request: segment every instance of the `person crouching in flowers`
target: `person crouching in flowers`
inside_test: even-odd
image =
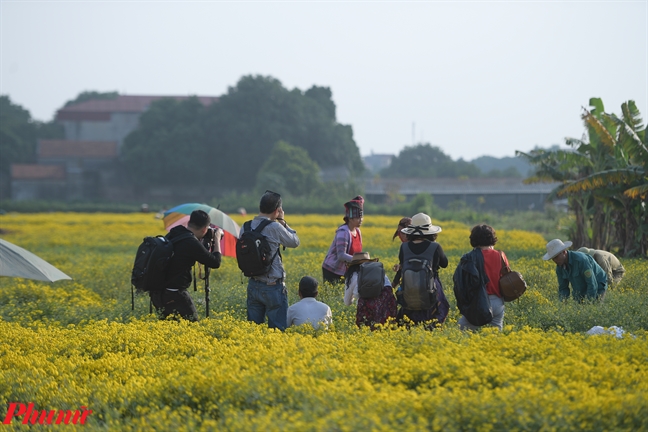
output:
[[[508,267],[509,263],[505,253],[494,249],[494,246],[498,240],[494,229],[491,226],[484,224],[473,226],[470,236],[470,244],[475,250],[480,249],[484,260],[484,272],[488,278],[488,282],[486,288],[492,310],[493,320],[488,325],[502,330],[504,313],[505,308],[503,299],[500,292],[499,285],[500,273],[503,265],[502,260]],[[470,323],[467,318],[462,315],[458,322],[459,326],[462,330],[475,330],[481,327]]]
[[[358,288],[360,267],[362,263],[374,262],[378,262],[377,258],[371,259],[369,252],[360,252],[354,254],[352,259],[345,274],[345,294],[344,299],[345,305],[349,306],[357,299],[356,324],[359,327],[363,325],[369,326],[371,330],[375,330],[377,324],[384,324],[391,318],[395,318],[397,311],[396,299],[390,282],[387,276],[383,276],[384,281],[382,289],[377,297],[373,298],[362,298],[359,294]]]
[[[407,242],[401,244],[399,255],[399,265],[403,275],[397,294],[398,302],[401,306],[397,316],[399,322],[404,323],[408,321],[417,324],[423,322],[435,321],[441,324],[445,321],[449,311],[449,305],[438,276],[439,268],[447,268],[448,260],[440,244],[436,242],[438,233],[442,231],[441,227],[433,225],[430,216],[422,212],[413,216],[410,226],[401,230],[408,238]],[[417,276],[413,265],[424,262],[431,268],[432,283],[436,289],[428,291],[428,287],[422,285],[428,283],[428,279],[424,281]],[[408,278],[408,274],[413,276]],[[421,281],[417,285],[416,281]]]
[[[299,283],[299,288],[298,293],[301,300],[289,307],[287,313],[287,323],[288,327],[295,325],[295,326],[309,323],[316,329],[322,327],[327,328],[332,322],[332,313],[330,307],[326,304],[316,300],[318,293],[318,282],[315,278],[308,276],[303,276]]]

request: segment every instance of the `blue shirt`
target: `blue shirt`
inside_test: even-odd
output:
[[[266,283],[271,283],[276,281],[285,279],[285,271],[283,267],[282,260],[277,251],[282,245],[291,248],[295,248],[299,246],[300,242],[296,232],[286,225],[286,227],[277,222],[268,224],[261,233],[266,237],[270,247],[271,256],[275,256],[269,271],[266,275],[253,277],[257,280]],[[258,215],[251,221],[251,228],[256,229],[263,219],[268,219],[267,217]],[[243,233],[244,229],[242,226],[240,233]]]

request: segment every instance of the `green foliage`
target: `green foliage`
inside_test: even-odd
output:
[[[33,120],[30,113],[22,107],[13,103],[8,96],[1,95],[0,100],[0,173],[7,175],[9,174],[11,164],[18,163],[34,163],[36,159],[36,146],[38,138],[63,138],[63,131],[61,127],[53,123],[44,123]]]
[[[141,116],[139,127],[126,137],[122,151],[122,159],[136,185],[146,186],[162,185],[184,185],[189,186],[209,181],[218,157],[207,146],[201,124],[205,108],[195,96],[185,100],[163,99],[152,103],[150,109]]]
[[[65,107],[79,103],[91,100],[105,100],[118,98],[119,94],[117,91],[108,92],[86,91],[82,91],[76,98],[72,100],[67,101],[64,106]]]
[[[7,96],[0,96],[0,153],[2,156],[0,159],[0,170],[8,174],[11,163],[25,163],[34,162],[35,158],[36,136],[36,129],[34,126],[29,112],[21,107],[13,104]]]
[[[207,130],[208,138],[213,146],[218,147],[218,154],[228,161],[227,166],[222,166],[220,180],[227,186],[249,188],[255,184],[256,177],[240,174],[258,171],[265,162],[276,142],[283,141],[306,150],[310,158],[320,167],[343,166],[353,173],[361,173],[364,169],[357,146],[353,140],[351,127],[336,123],[334,106],[329,88],[313,87],[304,93],[297,89],[290,91],[284,88],[278,80],[270,77],[245,76],[216,103],[209,108]]]
[[[525,159],[518,156],[497,158],[492,156],[481,156],[470,161],[484,173],[486,177],[513,177],[517,178],[529,175],[532,173],[532,167]]]
[[[262,192],[267,189],[276,190],[284,190],[295,196],[303,196],[308,194],[320,185],[319,175],[319,168],[315,162],[309,157],[307,152],[303,148],[292,146],[284,141],[280,141],[276,143],[270,156],[263,165],[260,170],[257,179],[257,190]]]
[[[381,171],[381,175],[385,177],[414,177],[425,178],[458,177],[462,176],[471,177],[480,177],[481,171],[473,164],[465,161],[461,159],[455,162],[438,147],[426,143],[413,146],[406,146],[397,156],[392,159],[391,165]]]
[[[206,108],[199,105],[198,100],[179,102],[164,100],[153,103],[150,110],[142,115],[139,128],[127,137],[122,151],[125,165],[133,175],[134,181],[138,186],[192,184],[215,184],[224,189],[241,192],[252,190],[258,181],[257,176],[278,141],[284,141],[304,150],[319,167],[345,167],[350,173],[361,174],[364,168],[359,151],[354,141],[351,127],[337,123],[335,117],[335,106],[330,89],[315,86],[303,93],[300,89],[288,90],[277,80],[271,77],[245,76],[215,103]],[[265,170],[262,181],[284,187],[286,176]]]
[[[598,98],[591,98],[590,110],[584,109],[581,117],[588,135],[584,140],[567,138],[565,143],[574,150],[534,150],[528,154],[516,152],[537,167],[536,174],[525,182],[556,181],[563,183],[552,192],[552,197],[561,196],[567,197],[571,209],[575,215],[574,229],[569,233],[569,237],[575,244],[608,250],[615,248],[624,256],[645,255],[648,251],[648,226],[642,222],[648,219],[648,211],[645,207],[645,199],[648,194],[648,150],[646,130],[633,100],[622,104],[622,118],[605,112],[603,102]]]

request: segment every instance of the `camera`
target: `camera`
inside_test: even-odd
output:
[[[206,234],[203,237],[201,241],[205,248],[211,252],[213,248],[216,238],[215,238],[218,228],[208,227]]]

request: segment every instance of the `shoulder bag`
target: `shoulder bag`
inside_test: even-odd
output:
[[[502,266],[500,273],[499,287],[501,295],[505,302],[510,302],[519,298],[527,289],[527,285],[523,277],[519,272],[513,271],[510,268],[505,262],[501,250],[500,255]]]

